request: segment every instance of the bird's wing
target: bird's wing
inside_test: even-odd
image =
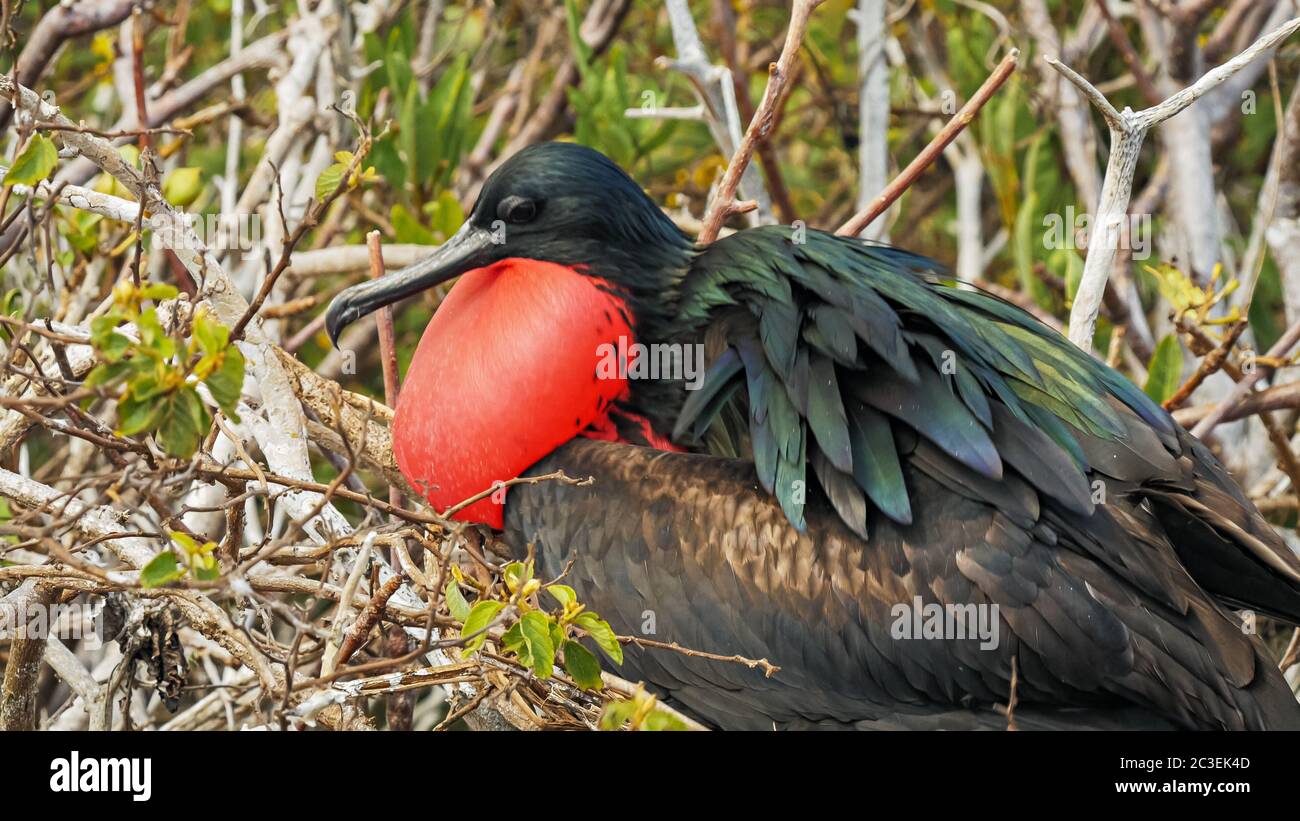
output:
[[[1180,568],[1172,549],[1140,507],[1111,504],[1093,514],[1107,527],[1081,529],[1077,521],[1051,512],[1031,485],[1011,475],[990,495],[965,485],[967,467],[926,441],[920,441],[901,467],[912,494],[913,522],[905,525],[869,511],[870,543],[849,532],[816,490],[808,497],[805,531],[796,531],[746,461],[579,439],[565,445],[531,470],[594,477],[589,487],[549,482],[513,487],[506,513],[506,538],[520,554],[534,548],[544,574],[558,575],[619,632],[709,653],[768,660],[782,669],[770,678],[745,664],[628,645],[620,675],[647,681],[706,719],[724,727],[760,729],[775,726],[914,727],[1002,727],[1016,660],[1017,725],[1022,727],[1169,726],[1222,728],[1300,726],[1300,709],[1258,640],[1245,635]],[[949,630],[941,638],[911,630],[931,605],[956,606],[966,638]]]
[[[1125,377],[1082,351],[1018,307],[947,279],[935,262],[895,248],[773,225],[739,232],[703,250],[683,283],[679,317],[707,342],[713,357],[699,390],[687,395],[674,432],[679,441],[705,441],[716,454],[751,453],[758,477],[798,529],[806,525],[803,500],[812,481],[820,485],[845,526],[867,540],[872,509],[902,526],[915,520],[916,490],[904,470],[920,442],[947,456],[962,469],[960,477],[938,474],[926,463],[916,467],[932,479],[977,490],[1005,509],[1016,504],[1007,477],[1023,479],[1056,514],[1076,518],[1085,533],[1095,508],[1117,498],[1150,502],[1157,513],[1153,523],[1189,537],[1179,548],[1196,580],[1225,600],[1300,621],[1300,560],[1286,547],[1205,448],[1180,429],[1170,416]],[[1115,557],[1137,574],[1156,572],[1137,557]]]

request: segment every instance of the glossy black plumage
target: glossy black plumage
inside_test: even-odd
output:
[[[1130,382],[1018,308],[950,279],[934,262],[905,251],[808,230],[776,226],[745,230],[698,250],[610,160],[580,145],[546,144],[520,151],[489,180],[470,220],[482,230],[503,203],[527,197],[537,217],[511,230],[490,256],[544,259],[588,273],[625,299],[639,343],[702,344],[710,366],[697,392],[671,380],[634,380],[612,413],[621,434],[637,442],[636,416],[696,452],[674,453],[581,438],[561,446],[529,470],[595,477],[590,487],[550,482],[512,487],[505,503],[505,539],[520,556],[534,548],[544,575],[560,576],[618,631],[713,653],[767,659],[782,668],[772,679],[742,665],[629,646],[622,674],[647,684],[719,727],[1004,728],[1015,659],[1018,727],[1300,728],[1300,707],[1260,642],[1241,630],[1230,607],[1247,607],[1300,624],[1300,563],[1207,450]],[[896,607],[920,603],[996,608],[1001,640],[983,649],[978,638],[907,639],[891,634]]]
[[[739,665],[629,648],[626,675],[645,680],[704,720],[723,727],[1001,727],[1014,655],[1017,660],[1020,727],[1300,728],[1300,708],[1258,640],[1242,633],[1227,606],[1246,606],[1300,622],[1300,564],[1209,453],[1131,383],[1014,306],[953,282],[933,262],[904,251],[810,231],[771,227],[739,232],[706,248],[677,270],[637,328],[645,340],[705,344],[712,364],[700,392],[634,383],[628,405],[687,443],[722,456],[666,454],[602,442],[574,441],[534,467],[597,477],[590,489],[548,484],[513,489],[506,510],[507,539],[519,549],[532,542],[547,572],[560,573],[621,632],[638,635],[653,614],[657,639],[716,653],[766,658],[783,668],[772,680]],[[898,640],[890,637],[891,607],[916,597],[942,604],[997,604],[1007,636],[994,651],[969,640]],[[606,267],[601,273],[617,285],[638,280],[638,270]],[[639,289],[632,304],[655,298]]]

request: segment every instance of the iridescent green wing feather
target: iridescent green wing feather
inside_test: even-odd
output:
[[[811,473],[847,526],[865,538],[870,507],[899,523],[911,522],[912,506],[901,465],[918,435],[964,466],[980,482],[998,483],[1008,468],[1073,512],[1091,513],[1087,460],[1080,440],[1124,441],[1134,423],[1148,426],[1169,450],[1179,450],[1176,428],[1169,416],[1126,378],[1080,350],[1022,310],[988,294],[951,281],[934,261],[893,248],[818,232],[773,226],[742,231],[715,243],[698,256],[683,284],[679,313],[684,333],[699,333],[725,312],[750,318],[726,323],[727,351],[712,364],[701,387],[685,401],[674,432],[679,439],[699,441],[730,406],[748,418],[748,437],[760,483],[777,497],[791,523],[803,527],[806,484]]]

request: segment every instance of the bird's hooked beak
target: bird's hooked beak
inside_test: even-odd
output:
[[[497,260],[499,249],[491,231],[466,222],[455,234],[420,262],[376,279],[349,287],[336,296],[326,312],[326,328],[332,343],[336,346],[340,334],[347,325],[383,307],[474,269],[486,266]]]

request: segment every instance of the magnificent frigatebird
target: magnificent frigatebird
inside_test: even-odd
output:
[[[513,551],[535,548],[541,573],[564,579],[618,631],[713,653],[768,659],[782,668],[773,676],[730,662],[629,645],[620,675],[645,681],[676,704],[717,727],[1002,728],[1014,685],[1017,727],[1300,728],[1300,707],[1266,650],[1231,611],[1240,607],[1300,624],[1300,564],[1208,450],[1133,384],[1015,306],[950,279],[935,262],[899,249],[796,227],[758,226],[697,248],[624,172],[600,153],[575,144],[549,143],[522,150],[492,174],[464,226],[423,262],[341,292],[327,312],[330,335],[375,309],[459,275],[426,329],[407,374],[393,425],[394,456],[406,477],[440,510],[511,477],[563,470],[596,480],[588,486],[551,482],[518,485],[463,509],[458,518],[502,529]],[[707,372],[639,378],[634,358],[656,345],[669,351],[702,350]],[[970,613],[993,614],[998,638],[961,629]],[[632,366],[608,367],[610,350],[630,352]],[[923,636],[907,627],[914,610],[927,612]]]

